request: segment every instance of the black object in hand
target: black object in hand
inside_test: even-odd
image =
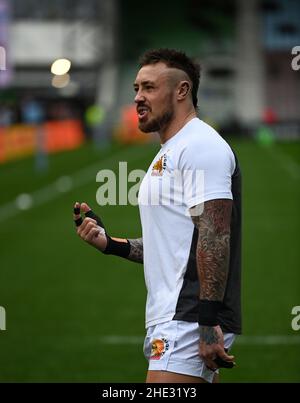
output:
[[[226,368],[230,369],[234,367],[234,363],[232,362],[230,362],[226,361],[219,357],[218,357],[214,360],[213,360],[216,365],[220,368]],[[227,354],[228,351],[229,350],[225,348],[224,350]]]

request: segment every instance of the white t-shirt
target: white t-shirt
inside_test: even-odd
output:
[[[179,295],[182,288],[191,246],[194,225],[189,214],[189,208],[209,200],[218,199],[232,199],[231,184],[231,177],[235,168],[235,159],[232,150],[222,137],[209,125],[197,118],[193,118],[175,135],[162,145],[160,150],[152,162],[141,184],[139,192],[139,205],[142,228],[145,280],[148,293],[146,307],[146,327],[171,320],[174,316]]]

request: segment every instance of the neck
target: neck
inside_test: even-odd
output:
[[[165,128],[159,131],[160,141],[161,139],[161,144],[163,144],[175,135],[186,125],[189,121],[197,116],[195,109],[192,110],[182,115],[184,116],[179,116],[171,121],[169,125]]]

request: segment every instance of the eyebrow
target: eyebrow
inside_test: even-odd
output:
[[[145,80],[147,81],[142,81],[140,84],[141,86],[150,85],[148,84],[153,85],[154,85],[154,82],[149,80]],[[137,84],[136,82],[132,85],[135,87],[139,86],[138,82]]]

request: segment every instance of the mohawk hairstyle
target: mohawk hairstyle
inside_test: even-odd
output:
[[[165,63],[168,67],[180,69],[186,73],[190,79],[192,83],[192,99],[194,107],[197,108],[198,101],[197,94],[199,85],[201,68],[199,64],[195,62],[190,58],[183,52],[174,49],[164,48],[160,48],[158,49],[152,49],[144,53],[139,60],[140,68],[147,65],[155,64],[161,62]]]

